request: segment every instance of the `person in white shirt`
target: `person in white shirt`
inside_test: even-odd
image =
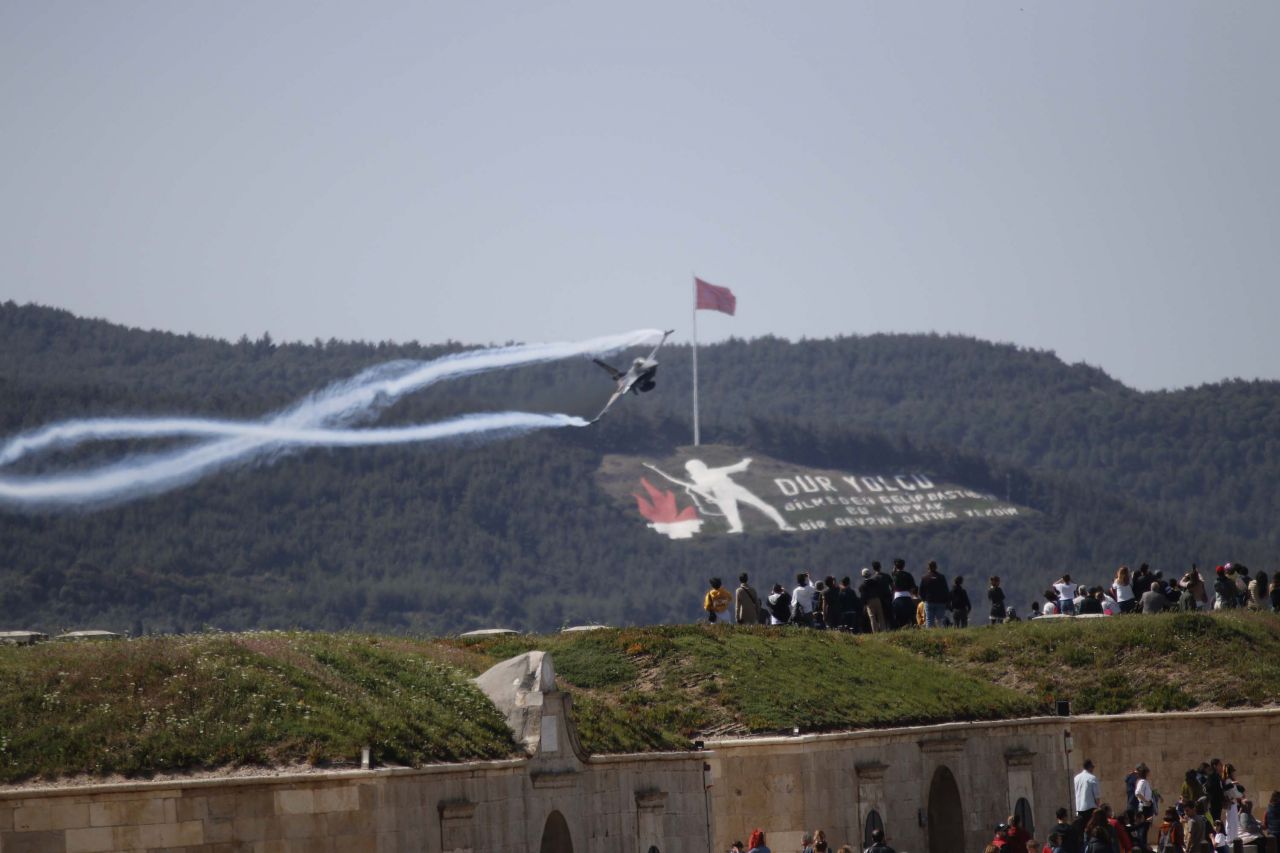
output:
[[[1136,602],[1131,583],[1130,572],[1127,566],[1121,566],[1118,570],[1110,591],[1118,605],[1120,612],[1130,613],[1136,610]]]
[[[807,573],[799,573],[797,577],[797,585],[792,593],[792,605],[794,613],[805,616],[804,624],[811,622],[815,607],[817,591]]]
[[[1101,804],[1099,783],[1097,778],[1093,773],[1094,765],[1091,759],[1086,759],[1083,763],[1081,772],[1074,777],[1074,793],[1078,824],[1083,827],[1087,823],[1093,812]]]
[[[1136,839],[1139,849],[1147,850],[1147,840],[1149,831],[1155,811],[1154,794],[1148,778],[1149,774],[1149,767],[1144,763],[1139,763],[1135,769],[1138,779],[1135,786],[1134,795],[1138,803],[1138,812],[1135,823],[1136,833]]]
[[[1074,597],[1076,593],[1076,585],[1071,582],[1070,575],[1064,573],[1060,579],[1052,585],[1057,595],[1058,601],[1058,612],[1064,614],[1071,615],[1075,613]]]

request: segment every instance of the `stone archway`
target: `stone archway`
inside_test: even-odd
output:
[[[559,811],[552,811],[548,816],[541,839],[539,853],[573,853],[573,847],[569,829],[564,817]]]
[[[962,804],[959,789],[953,774],[946,766],[939,766],[934,772],[928,795],[928,824],[927,829],[929,853],[965,853],[964,843],[965,835]]]

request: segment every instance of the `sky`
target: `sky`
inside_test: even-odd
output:
[[[737,316],[698,312],[698,340],[774,335],[793,339],[887,332],[949,332],[1055,351],[1066,362],[1088,361],[1138,389],[1176,388],[1233,377],[1279,379],[1280,255],[1280,67],[1273,58],[1280,4],[1264,2],[743,2],[209,3],[0,0],[0,300],[32,301],[139,327],[238,338],[493,342],[580,339],[640,327],[677,328],[676,342],[691,339],[693,274],[736,292]]]

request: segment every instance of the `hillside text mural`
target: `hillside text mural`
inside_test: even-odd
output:
[[[615,455],[604,458],[598,477],[601,486],[657,533],[676,540],[708,535],[751,532],[811,533],[825,530],[900,527],[990,519],[1011,519],[1030,514],[1030,510],[999,500],[996,496],[938,480],[924,472],[858,473],[814,469],[765,457],[747,455],[742,449],[714,446],[681,449],[665,459]]]

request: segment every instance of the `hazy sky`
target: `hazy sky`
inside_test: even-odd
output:
[[[895,331],[954,332],[1055,350],[1067,361],[1087,361],[1140,388],[1177,387],[1234,376],[1280,378],[1280,281],[1280,66],[1274,53],[1280,6],[1277,2],[581,3],[61,2],[0,0],[0,299],[35,301],[138,326],[237,337],[492,341],[574,339],[638,327],[673,327],[688,341],[692,273],[734,289],[739,315],[699,314],[700,339],[773,334],[792,338]]]

